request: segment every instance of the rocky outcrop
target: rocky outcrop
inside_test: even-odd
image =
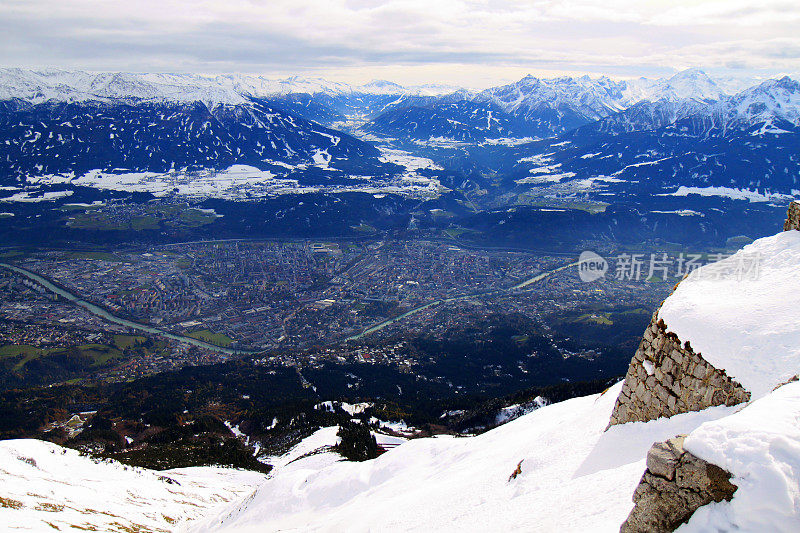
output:
[[[658,318],[658,310],[647,329],[630,365],[608,426],[630,422],[651,420],[720,405],[735,405],[750,400],[750,393],[720,369],[714,367],[693,350],[688,339],[684,344],[676,334],[667,330],[668,325]],[[697,509],[712,502],[730,501],[738,487],[731,483],[731,474],[718,466],[697,457],[683,449],[684,436],[679,436],[652,446],[647,455],[647,467],[633,496],[634,508],[620,528],[621,533],[648,532],[671,532],[688,521]],[[789,207],[783,231],[800,230],[800,202],[794,201]]]
[[[684,343],[673,333],[668,331],[664,322],[658,319],[656,312],[629,366],[622,389],[611,416],[609,426],[630,422],[652,420],[721,405],[733,405],[750,400],[750,393],[720,370],[705,361],[699,353],[695,353],[688,342]]]
[[[795,201],[790,204],[788,211],[787,219],[784,224],[784,231],[793,230],[800,230],[800,202]]]
[[[620,533],[662,533],[671,532],[687,521],[698,508],[713,502],[730,501],[737,487],[730,482],[731,475],[719,467],[703,460],[686,451],[683,447],[684,436],[679,436],[664,442],[654,444],[647,456],[647,468],[633,496],[634,508],[620,528]]]

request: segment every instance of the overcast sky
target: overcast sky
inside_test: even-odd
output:
[[[465,0],[231,0],[194,1],[0,0],[0,63],[4,66],[98,70],[219,73],[224,72],[258,73],[271,76],[310,75],[357,83],[377,78],[406,83],[450,83],[474,87],[483,87],[517,79],[528,73],[544,76],[581,73],[619,77],[664,75],[688,67],[701,67],[712,73],[738,75],[769,75],[800,72],[800,0],[717,0],[713,1],[581,0],[475,1]]]

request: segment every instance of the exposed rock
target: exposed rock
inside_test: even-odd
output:
[[[788,211],[787,218],[784,224],[784,231],[793,230],[800,230],[800,202],[795,201],[790,204]]]
[[[740,384],[728,377],[724,371],[716,368],[703,359],[701,354],[695,353],[687,341],[684,345],[674,333],[668,332],[664,321],[658,320],[656,312],[630,364],[621,393],[617,400],[608,427],[617,424],[639,421],[647,421],[682,413],[700,410],[717,405],[733,405],[750,400],[750,394]]]
[[[647,455],[647,468],[633,496],[634,508],[620,528],[620,533],[656,533],[671,532],[687,521],[698,508],[713,502],[730,501],[737,487],[730,482],[731,475],[717,466],[703,460],[684,450],[683,446],[684,436],[679,436],[664,442],[654,444]]]

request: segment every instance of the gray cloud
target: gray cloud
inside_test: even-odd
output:
[[[475,85],[488,83],[490,77],[513,77],[520,73],[591,72],[621,76],[660,73],[691,66],[762,73],[800,70],[800,40],[794,28],[800,17],[800,4],[780,0],[748,1],[744,0],[636,2],[629,0],[503,0],[498,2],[455,0],[360,1],[350,0],[238,0],[197,2],[143,0],[135,4],[81,0],[66,3],[53,0],[8,0],[0,4],[0,49],[5,66],[76,68],[91,70],[250,72],[279,75],[311,72],[336,77],[369,78],[391,73],[401,82],[438,81],[422,78],[439,75],[447,81]]]

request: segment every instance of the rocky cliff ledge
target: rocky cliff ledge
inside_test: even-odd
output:
[[[701,354],[695,353],[688,342],[684,343],[673,333],[669,332],[663,321],[659,320],[656,312],[630,364],[620,393],[610,419],[609,426],[630,422],[643,422],[720,405],[733,405],[750,400],[750,394],[741,385],[729,378],[723,370],[717,369],[703,359]]]
[[[635,506],[620,529],[620,533],[662,533],[671,532],[687,521],[697,509],[712,502],[730,501],[737,487],[730,482],[731,475],[719,467],[703,460],[686,451],[683,447],[684,436],[678,436],[665,442],[655,444],[647,454],[647,468],[633,496]]]
[[[793,230],[800,230],[800,202],[796,201],[791,204],[790,203],[787,219],[784,224],[784,231]]]
[[[754,381],[750,379],[749,390],[704,359],[701,353],[696,353],[688,341],[684,342],[660,319],[657,311],[646,331],[638,349],[632,360],[613,410],[608,427],[629,422],[642,422],[721,405],[735,405],[750,401]],[[731,473],[694,455],[683,448],[684,436],[678,436],[663,442],[654,444],[647,454],[647,467],[633,496],[634,507],[620,529],[621,533],[664,533],[673,531],[689,520],[698,508],[713,502],[730,501],[738,488],[731,481]],[[791,202],[783,231],[800,230],[800,202]]]
[[[643,422],[722,405],[730,406],[749,401],[752,393],[735,380],[703,358],[702,354],[694,350],[689,342],[683,342],[659,317],[656,311],[629,366],[622,389],[609,422],[609,426],[631,422]],[[800,202],[795,201],[790,204],[783,231],[800,230]]]

